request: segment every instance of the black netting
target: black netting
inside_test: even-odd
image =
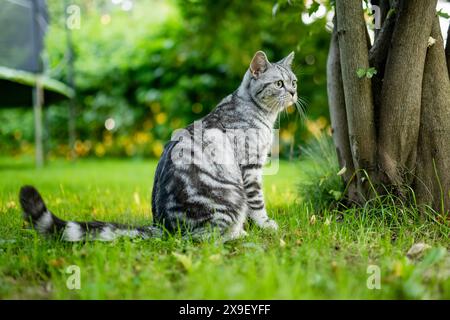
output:
[[[32,72],[42,72],[42,63],[40,58],[40,54],[43,48],[44,35],[48,24],[48,14],[45,0],[0,0],[0,66]]]

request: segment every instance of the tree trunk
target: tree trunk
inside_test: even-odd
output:
[[[332,37],[328,61],[328,87],[329,103],[334,140],[341,166],[345,165],[348,171],[343,177],[348,184],[352,176],[357,175],[357,193],[349,194],[349,198],[363,202],[369,195],[368,186],[362,183],[362,170],[366,171],[377,190],[390,191],[405,199],[416,199],[421,204],[428,205],[440,212],[448,212],[450,204],[450,35],[445,49],[436,12],[437,0],[372,0],[371,4],[382,6],[382,28],[376,32],[373,46],[368,45],[365,36],[367,31],[364,19],[361,0],[335,0],[336,27]],[[358,78],[357,73],[358,69],[368,70],[369,65],[378,71],[373,78],[368,77]],[[405,197],[409,189],[415,193],[415,197]]]
[[[412,182],[416,159],[417,145],[420,121],[420,113],[423,72],[428,40],[431,32],[432,22],[436,14],[437,0],[406,0],[400,2],[399,16],[392,37],[393,46],[389,52],[383,84],[381,95],[378,152],[378,159],[385,182],[398,187]]]
[[[362,200],[368,195],[368,188],[364,171],[371,177],[375,177],[376,143],[375,136],[374,113],[371,83],[370,78],[359,79],[357,73],[358,69],[369,69],[368,47],[366,39],[367,30],[364,21],[361,1],[357,0],[350,1],[336,1],[337,30],[341,65],[342,77],[348,126],[349,141],[352,154],[353,162],[356,173],[358,190]]]
[[[419,202],[429,204],[440,211],[444,212],[444,208],[450,208],[450,164],[450,84],[449,75],[445,67],[446,63],[444,51],[444,45],[438,18],[436,16],[433,26],[431,37],[437,41],[429,48],[426,58],[423,82],[422,102],[416,178],[415,187],[416,195]]]
[[[348,129],[345,100],[340,61],[340,56],[336,24],[332,36],[327,65],[327,78],[328,98],[333,137],[339,162],[341,168],[345,168],[343,175],[343,179],[347,183],[348,197],[350,201],[358,201],[356,180],[352,176],[355,171],[349,141]]]

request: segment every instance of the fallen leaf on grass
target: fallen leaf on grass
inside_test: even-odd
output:
[[[432,247],[424,243],[416,243],[411,246],[406,255],[410,260],[418,259],[418,258],[422,257],[426,250],[430,249]]]

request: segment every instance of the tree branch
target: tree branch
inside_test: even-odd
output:
[[[372,85],[374,100],[374,110],[376,127],[378,126],[379,112],[380,111],[381,99],[382,84],[384,76],[386,62],[391,42],[397,16],[396,11],[391,11],[391,13],[386,16],[381,29],[375,39],[374,45],[372,47],[369,52],[369,60],[370,66],[374,67],[377,71],[372,80]],[[397,10],[396,6],[391,9]],[[383,1],[387,3],[387,0]]]
[[[419,139],[417,161],[416,178],[414,187],[418,201],[423,204],[432,205],[434,209],[440,212],[448,212],[450,208],[450,143],[450,81],[449,76],[445,69],[446,59],[444,52],[444,45],[439,22],[439,18],[436,17],[434,21],[431,36],[436,40],[435,44],[428,49],[424,70],[422,104]]]
[[[369,61],[371,66],[376,68],[378,72],[384,72],[383,67],[387,58],[389,49],[391,43],[392,35],[394,30],[396,18],[396,14],[394,13],[388,16],[384,22],[378,36],[375,41],[369,53]]]
[[[347,196],[351,202],[358,202],[358,198],[356,181],[353,177],[355,171],[353,162],[348,133],[348,127],[346,111],[344,91],[342,79],[340,56],[337,31],[336,16],[334,19],[334,29],[332,34],[327,63],[327,87],[330,116],[334,142],[339,162],[341,168],[347,168],[342,178],[347,186]]]
[[[399,7],[398,18],[393,32],[392,41],[393,45],[389,51],[382,91],[380,114],[378,149],[379,164],[384,175],[384,183],[400,186],[412,182],[416,160],[417,144],[419,132],[423,72],[428,43],[433,21],[436,15],[436,8],[437,0],[401,0]]]
[[[358,181],[358,190],[362,196],[366,196],[368,192],[367,184],[363,182],[363,175],[360,169],[367,171],[370,176],[374,176],[376,153],[376,142],[374,120],[373,114],[374,110],[373,105],[371,81],[366,78],[360,79],[357,75],[357,70],[361,68],[364,69],[369,69],[368,48],[366,37],[366,29],[361,2],[357,0],[352,1],[336,1],[337,30],[343,83],[350,145],[354,166],[357,171]]]

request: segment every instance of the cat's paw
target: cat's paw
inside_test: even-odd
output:
[[[240,229],[234,230],[231,232],[230,232],[224,237],[224,241],[226,242],[230,241],[235,240],[249,236],[248,235],[248,233],[244,230],[241,227]]]
[[[260,226],[261,228],[273,231],[277,231],[278,229],[278,224],[273,220],[269,219],[260,224]]]

